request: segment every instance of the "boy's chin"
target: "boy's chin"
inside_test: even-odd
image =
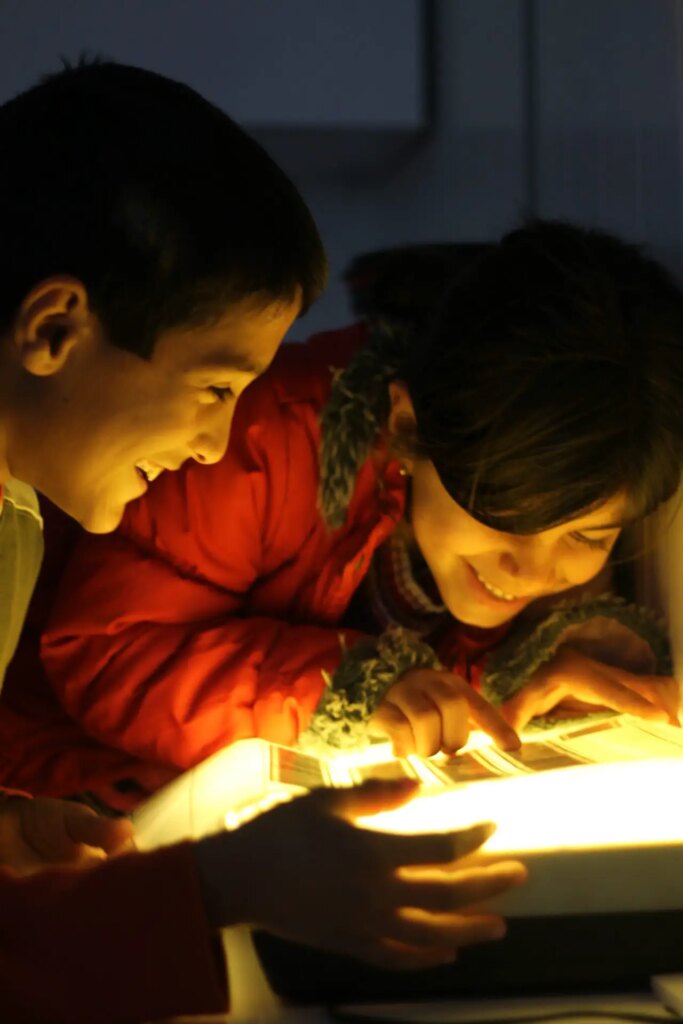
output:
[[[95,534],[104,534],[113,532],[120,525],[125,509],[125,503],[119,502],[104,502],[100,504],[91,506],[83,510],[81,515],[76,516],[80,524],[87,532]]]

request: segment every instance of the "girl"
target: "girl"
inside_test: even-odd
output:
[[[456,750],[473,720],[503,745],[515,745],[517,730],[534,715],[605,707],[675,722],[679,695],[670,674],[665,639],[653,616],[608,595],[591,596],[622,531],[670,497],[678,487],[683,443],[683,303],[677,287],[659,265],[613,237],[562,224],[538,222],[507,235],[451,290],[433,322],[415,332],[377,323],[320,336],[305,345],[285,346],[269,371],[239,398],[228,455],[217,464],[161,475],[113,537],[84,539],[67,570],[43,645],[45,665],[60,699],[91,735],[148,761],[183,770],[229,742],[255,735],[291,745],[305,729],[332,744],[354,743],[370,729],[391,735],[398,752]],[[230,380],[224,380],[220,398],[230,402]]]

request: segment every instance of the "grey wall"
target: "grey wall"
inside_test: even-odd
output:
[[[572,217],[610,229],[634,239],[649,242],[659,255],[677,269],[681,266],[682,225],[681,220],[680,104],[681,16],[683,8],[679,0],[597,0],[587,4],[569,0],[536,0],[535,56],[536,72],[536,149],[537,210],[541,215]]]
[[[84,52],[103,55],[186,81],[248,126],[315,127],[332,122],[340,127],[412,128],[422,123],[423,101],[417,69],[422,57],[419,41],[423,0],[271,0],[0,0],[0,97],[28,87],[40,75],[57,66],[60,54],[72,59]]]
[[[332,189],[303,174],[298,178],[317,215],[330,249],[334,272],[338,274],[357,251],[411,240],[492,240],[526,213],[571,219],[601,227],[646,244],[677,273],[683,270],[683,172],[681,164],[682,119],[683,5],[682,0],[439,0],[436,5],[436,115],[432,131],[380,181]],[[328,294],[308,316],[311,327],[326,326],[345,320],[345,289],[334,281]]]
[[[494,239],[527,212],[578,219],[645,242],[675,269],[683,269],[683,206],[681,158],[681,56],[683,52],[683,0],[432,0],[434,36],[428,71],[433,75],[433,110],[427,119],[417,59],[423,53],[416,14],[422,0],[0,0],[0,99],[26,86],[38,70],[54,67],[59,52],[73,54],[88,46],[180,76],[220,100],[223,90],[230,113],[240,109],[300,185],[319,222],[332,262],[332,281],[328,293],[296,328],[298,334],[344,323],[350,315],[339,276],[351,258],[361,251],[415,241]],[[311,96],[308,122],[289,127],[284,110],[273,105],[277,131],[263,134],[266,89],[289,78],[296,76],[299,103]],[[320,125],[319,97],[333,93],[340,130]],[[366,113],[373,135],[352,135]]]
[[[524,3],[519,0],[441,0],[435,6],[435,113],[431,130],[408,145],[381,177],[331,184],[300,174],[297,178],[317,218],[330,253],[333,277],[328,293],[308,315],[306,326],[316,329],[344,322],[348,316],[345,291],[338,277],[353,256],[362,251],[409,242],[449,240],[483,240],[496,237],[520,216],[526,203],[526,148],[524,114]]]

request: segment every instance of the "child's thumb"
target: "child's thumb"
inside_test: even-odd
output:
[[[419,791],[419,782],[409,779],[398,780],[369,780],[359,786],[328,791],[329,808],[332,813],[338,816],[351,819],[394,809],[404,804]]]

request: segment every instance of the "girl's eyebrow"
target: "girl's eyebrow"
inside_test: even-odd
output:
[[[609,524],[588,526],[581,528],[581,532],[606,531],[611,530],[620,529],[627,525],[625,522],[617,522]]]

